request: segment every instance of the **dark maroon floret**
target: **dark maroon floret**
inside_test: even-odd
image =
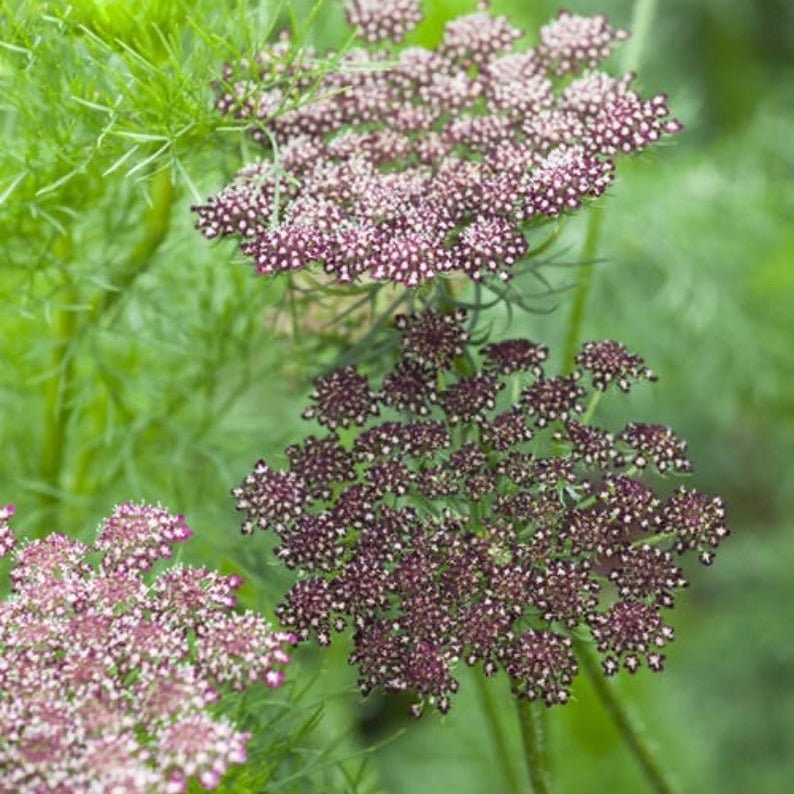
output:
[[[548,348],[525,339],[513,339],[487,345],[482,350],[485,358],[486,366],[492,367],[498,372],[504,375],[516,372],[529,371],[539,378],[543,376],[542,365],[548,357]]]
[[[576,358],[576,363],[589,372],[593,386],[602,391],[606,389],[609,384],[613,382],[624,392],[628,392],[632,383],[641,380],[656,380],[654,373],[645,366],[643,359],[639,356],[630,354],[622,344],[611,340],[599,342],[587,342]]]
[[[347,427],[351,425],[362,426],[370,416],[377,415],[377,407],[374,393],[371,389],[367,378],[359,373],[354,366],[349,365],[341,369],[319,378],[315,382],[315,390],[312,396],[314,405],[304,411],[302,415],[304,419],[313,419],[333,430],[339,427]]]

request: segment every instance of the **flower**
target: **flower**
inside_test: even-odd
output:
[[[0,557],[6,557],[13,549],[16,545],[16,539],[12,530],[8,523],[9,519],[14,515],[15,511],[14,505],[7,505],[0,508]]]
[[[628,34],[611,27],[603,15],[584,17],[564,12],[540,31],[540,44],[529,50],[515,49],[522,34],[504,18],[483,10],[449,21],[437,50],[408,46],[389,54],[383,49],[351,48],[325,73],[313,51],[291,58],[288,36],[250,62],[225,67],[217,105],[220,111],[249,122],[255,139],[272,151],[270,157],[242,169],[226,188],[194,208],[197,228],[207,237],[235,236],[260,275],[300,270],[315,264],[340,283],[365,278],[414,287],[445,274],[461,273],[477,281],[492,275],[508,280],[513,268],[531,253],[530,233],[538,224],[572,211],[606,191],[614,178],[616,158],[644,149],[682,128],[670,115],[665,94],[644,99],[632,87],[633,75],[614,77],[601,70],[601,62]],[[347,0],[347,18],[365,44],[399,38],[419,20],[418,3],[411,0]]]
[[[100,526],[95,543],[88,545],[57,534],[21,545],[13,556],[12,594],[0,604],[0,691],[0,724],[4,741],[0,750],[0,789],[19,791],[186,791],[191,778],[207,789],[216,787],[230,764],[243,764],[248,736],[226,720],[213,716],[208,709],[225,690],[240,690],[258,683],[279,687],[288,658],[284,648],[296,640],[289,632],[274,632],[261,617],[251,612],[232,612],[241,578],[173,564],[157,575],[143,578],[155,562],[171,558],[173,544],[185,541],[191,533],[184,520],[161,507],[123,503]],[[7,549],[13,508],[0,509],[0,540]]]
[[[415,27],[421,20],[421,12],[417,0],[390,0],[386,2],[379,0],[347,0],[346,5],[346,13],[349,24],[356,28],[361,38],[370,43],[386,40],[400,41],[406,33]]]
[[[260,461],[233,493],[244,516],[243,532],[257,526],[279,535],[278,557],[297,572],[297,580],[276,611],[283,625],[302,639],[329,645],[334,631],[352,628],[354,647],[349,661],[358,667],[360,689],[416,693],[416,714],[427,702],[446,712],[458,687],[456,668],[462,663],[481,666],[486,676],[504,669],[516,695],[553,705],[567,702],[578,669],[572,639],[588,631],[608,675],[642,666],[662,670],[665,646],[674,636],[663,615],[687,583],[676,558],[694,551],[706,565],[727,533],[723,501],[681,487],[665,499],[640,478],[650,470],[661,476],[691,471],[682,442],[663,426],[629,423],[622,432],[611,432],[584,420],[611,382],[622,395],[635,383],[657,379],[641,360],[615,341],[586,342],[576,360],[582,368],[563,376],[546,375],[547,347],[525,339],[509,339],[479,346],[479,359],[462,311],[445,314],[430,309],[394,320],[400,337],[396,361],[377,388],[365,373],[345,367],[318,380],[315,403],[334,385],[334,402],[355,416],[343,434],[307,439],[288,448],[289,469],[275,473]],[[290,493],[303,494],[299,512],[290,511],[283,484],[289,482]],[[328,408],[303,414],[327,426]]]

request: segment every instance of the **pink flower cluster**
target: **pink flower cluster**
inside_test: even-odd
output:
[[[19,546],[8,523],[14,507],[0,508],[0,552],[5,556],[15,549],[11,594],[0,607],[0,791],[66,791],[183,792],[193,778],[205,789],[215,788],[229,765],[245,762],[248,735],[208,709],[225,689],[241,690],[258,682],[277,688],[284,677],[280,668],[290,660],[284,648],[296,641],[291,634],[273,632],[261,616],[233,611],[241,578],[173,564],[157,576],[144,577],[155,562],[171,557],[172,546],[192,535],[184,520],[159,507],[121,503],[99,529],[96,542],[91,545],[57,534]]]
[[[626,34],[609,26],[604,16],[583,17],[564,12],[542,29],[537,47],[523,51],[514,45],[523,34],[504,18],[480,11],[449,21],[437,50],[406,46],[395,53],[384,47],[350,49],[324,74],[312,52],[295,56],[285,38],[251,62],[226,67],[217,104],[221,111],[250,123],[253,134],[273,155],[245,167],[229,185],[195,209],[198,229],[207,237],[234,236],[261,275],[300,270],[315,263],[341,283],[364,278],[414,287],[441,274],[462,273],[477,281],[492,273],[505,279],[529,253],[528,233],[538,224],[576,210],[586,201],[602,194],[612,182],[617,158],[643,149],[680,130],[681,124],[670,117],[664,93],[645,99],[632,89],[633,74],[615,78],[597,67]],[[406,0],[352,0],[347,15],[365,41],[398,37],[416,22],[417,3]]]

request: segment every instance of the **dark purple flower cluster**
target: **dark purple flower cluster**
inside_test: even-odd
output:
[[[482,346],[479,369],[462,312],[444,315],[428,310],[398,317],[399,359],[377,387],[352,365],[318,379],[308,416],[330,431],[320,439],[314,436],[288,448],[289,470],[276,473],[261,462],[233,493],[247,533],[257,526],[275,531],[281,540],[276,554],[301,575],[277,610],[282,623],[302,639],[312,636],[323,646],[348,625],[355,633],[351,662],[359,667],[361,690],[411,691],[445,712],[458,685],[454,670],[459,662],[481,665],[486,675],[505,670],[517,695],[564,704],[577,671],[571,632],[589,629],[607,674],[646,666],[660,671],[672,632],[662,617],[686,583],[676,557],[694,550],[707,565],[727,532],[722,501],[681,487],[665,500],[639,479],[649,469],[661,474],[690,471],[682,443],[665,427],[635,423],[614,434],[585,422],[585,405],[605,391],[626,392],[634,382],[656,379],[640,358],[612,341],[585,344],[577,360],[582,368],[565,377],[545,375],[546,348],[524,339],[511,339]]]
[[[183,519],[157,507],[122,503],[100,527],[96,543],[88,545],[58,534],[17,547],[11,574],[12,594],[0,604],[0,791],[65,791],[183,792],[194,781],[206,789],[216,788],[229,764],[244,763],[249,735],[238,731],[233,724],[209,712],[223,690],[242,690],[258,682],[278,688],[284,675],[281,669],[289,660],[284,647],[295,642],[294,634],[273,631],[258,614],[232,612],[242,579],[201,569],[172,566],[153,578],[142,578],[155,562],[170,557],[172,545],[192,535]],[[0,508],[0,551],[4,557],[18,545],[8,524],[14,508]]]
[[[533,222],[575,210],[586,200],[600,195],[612,182],[616,156],[636,152],[681,129],[680,122],[670,118],[665,95],[644,99],[631,88],[632,75],[616,78],[596,68],[626,34],[609,26],[603,16],[583,17],[564,12],[541,30],[538,47],[523,51],[514,48],[522,34],[503,18],[481,11],[450,21],[436,51],[409,46],[392,55],[381,49],[354,48],[344,53],[333,70],[318,75],[318,62],[311,52],[292,58],[285,38],[252,63],[226,69],[218,109],[251,123],[254,137],[274,150],[270,158],[244,168],[225,189],[195,209],[198,229],[207,237],[236,236],[261,275],[300,270],[315,262],[332,278],[345,283],[363,277],[412,287],[444,273],[463,273],[476,280],[493,273],[508,279],[511,267],[526,257],[529,247],[526,235]],[[349,0],[348,15],[364,40],[397,39],[418,20],[418,4],[409,0]]]

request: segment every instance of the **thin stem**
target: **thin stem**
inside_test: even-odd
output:
[[[564,366],[568,370],[573,368],[575,354],[580,338],[588,297],[592,286],[593,268],[601,232],[603,209],[598,203],[590,207],[585,237],[580,259],[583,264],[575,292],[564,348]],[[657,0],[636,0],[632,17],[632,35],[624,52],[621,65],[625,71],[635,71],[641,62],[645,45],[650,34]]]
[[[58,509],[62,496],[62,472],[66,447],[66,433],[72,417],[75,373],[72,344],[77,328],[76,312],[74,306],[77,300],[73,282],[65,268],[62,273],[62,282],[59,296],[65,307],[55,312],[53,321],[52,372],[45,385],[45,409],[41,453],[41,478],[47,489],[43,497],[45,508],[43,520],[36,535],[41,536],[50,528],[58,525]],[[62,255],[65,260],[71,252],[71,240],[60,240],[54,250],[66,249]]]
[[[156,253],[167,237],[173,212],[175,189],[170,170],[165,169],[158,172],[152,179],[150,190],[150,202],[142,215],[142,235],[114,276],[114,288],[98,296],[90,312],[81,316],[79,326],[75,320],[70,330],[69,347],[73,348],[81,342],[80,335],[107,321],[113,312],[128,295],[136,280],[151,267]],[[87,485],[86,475],[90,467],[93,451],[86,447],[75,464],[76,480],[78,487]],[[67,416],[60,421],[61,435],[65,434]],[[62,436],[59,442],[65,449],[65,440]],[[70,369],[65,371],[64,379],[72,373]],[[126,419],[131,422],[132,416],[127,415]]]
[[[534,794],[549,794],[549,780],[548,759],[546,754],[542,715],[538,714],[538,705],[524,698],[517,697],[515,701],[521,732],[526,765]]]
[[[623,740],[640,765],[651,787],[660,794],[668,794],[672,790],[653,756],[614,690],[606,681],[590,647],[581,642],[577,642],[578,656],[600,700],[616,726]],[[572,369],[581,334],[587,302],[592,285],[593,270],[602,224],[603,208],[599,205],[594,205],[590,209],[581,258],[584,265],[581,270],[574,297],[564,347],[564,367],[568,370]],[[634,6],[632,22],[632,37],[629,45],[624,51],[622,66],[625,71],[635,71],[640,64],[644,46],[650,33],[656,0],[637,0]],[[585,421],[589,421],[597,403],[597,398],[588,407]]]
[[[673,788],[666,778],[650,749],[644,741],[640,731],[633,723],[628,711],[621,702],[613,688],[607,681],[590,646],[579,640],[576,644],[577,656],[592,684],[602,704],[610,716],[626,745],[639,764],[652,790],[658,794],[672,794]]]
[[[581,418],[581,424],[586,425],[591,421],[598,405],[604,392],[597,388],[593,393],[587,406],[584,413]]]
[[[513,764],[513,760],[507,740],[505,730],[500,718],[499,709],[494,699],[494,689],[481,673],[475,671],[474,675],[479,696],[499,763],[508,785],[509,791],[515,794],[523,794],[524,787],[516,769]]]
[[[146,272],[153,262],[154,255],[166,238],[170,227],[175,191],[170,169],[163,169],[153,177],[150,192],[150,203],[142,217],[143,234],[123,265],[114,276],[114,289],[106,292],[95,305],[86,323],[87,328],[107,317],[121,299],[127,296],[129,290],[137,279]]]
[[[587,301],[592,283],[593,265],[599,242],[603,211],[601,205],[595,204],[589,208],[589,212],[585,238],[581,252],[580,259],[582,263],[572,305],[564,347],[564,368],[567,372],[573,368],[576,352],[580,339]]]

